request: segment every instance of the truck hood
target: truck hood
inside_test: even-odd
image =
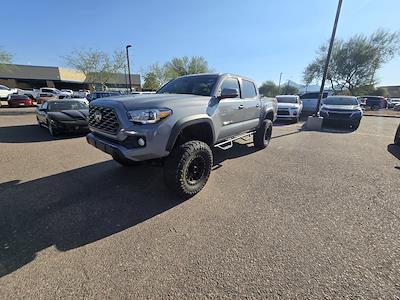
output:
[[[296,103],[279,103],[278,101],[278,108],[299,108],[300,105]]]
[[[107,102],[118,102],[122,104],[127,110],[144,109],[149,108],[169,108],[187,106],[201,106],[208,102],[211,98],[211,96],[202,96],[187,94],[139,94],[137,95],[130,95],[97,99],[91,102],[91,104],[97,105],[107,104]]]
[[[322,105],[321,109],[336,110],[359,110],[359,106],[355,105]]]

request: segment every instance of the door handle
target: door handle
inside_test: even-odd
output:
[[[244,105],[240,104],[242,105],[239,105],[238,109],[243,109],[244,107]]]
[[[257,108],[261,106],[259,105],[258,103],[256,106]]]

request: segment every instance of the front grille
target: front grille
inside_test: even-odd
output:
[[[118,131],[119,127],[119,123],[116,115],[113,109],[107,107],[97,106],[90,106],[89,109],[89,124],[90,126],[110,134],[116,134]],[[101,120],[96,120],[95,115],[96,113],[98,116],[98,111],[101,115]]]
[[[329,112],[329,116],[337,119],[346,119],[350,118],[351,114],[347,113],[335,113]]]
[[[289,115],[289,111],[287,110],[278,110],[278,113],[276,114],[281,115]]]

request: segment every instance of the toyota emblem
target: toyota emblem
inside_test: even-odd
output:
[[[94,119],[96,123],[100,123],[102,119],[102,115],[100,111],[96,111],[94,114]]]

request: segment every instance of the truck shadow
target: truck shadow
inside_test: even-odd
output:
[[[45,128],[41,128],[35,124],[29,125],[20,125],[16,126],[0,127],[0,143],[26,143],[41,142],[79,137],[85,136],[88,133],[70,134],[62,134],[54,137],[50,135],[49,131]]]
[[[26,182],[13,181],[0,184],[0,277],[7,275],[34,260],[38,252],[51,246],[55,246],[60,251],[67,251],[107,237],[140,223],[177,205],[181,202],[179,198],[166,191],[162,179],[162,172],[157,168],[146,166],[131,168],[120,167],[111,160],[66,172]]]

